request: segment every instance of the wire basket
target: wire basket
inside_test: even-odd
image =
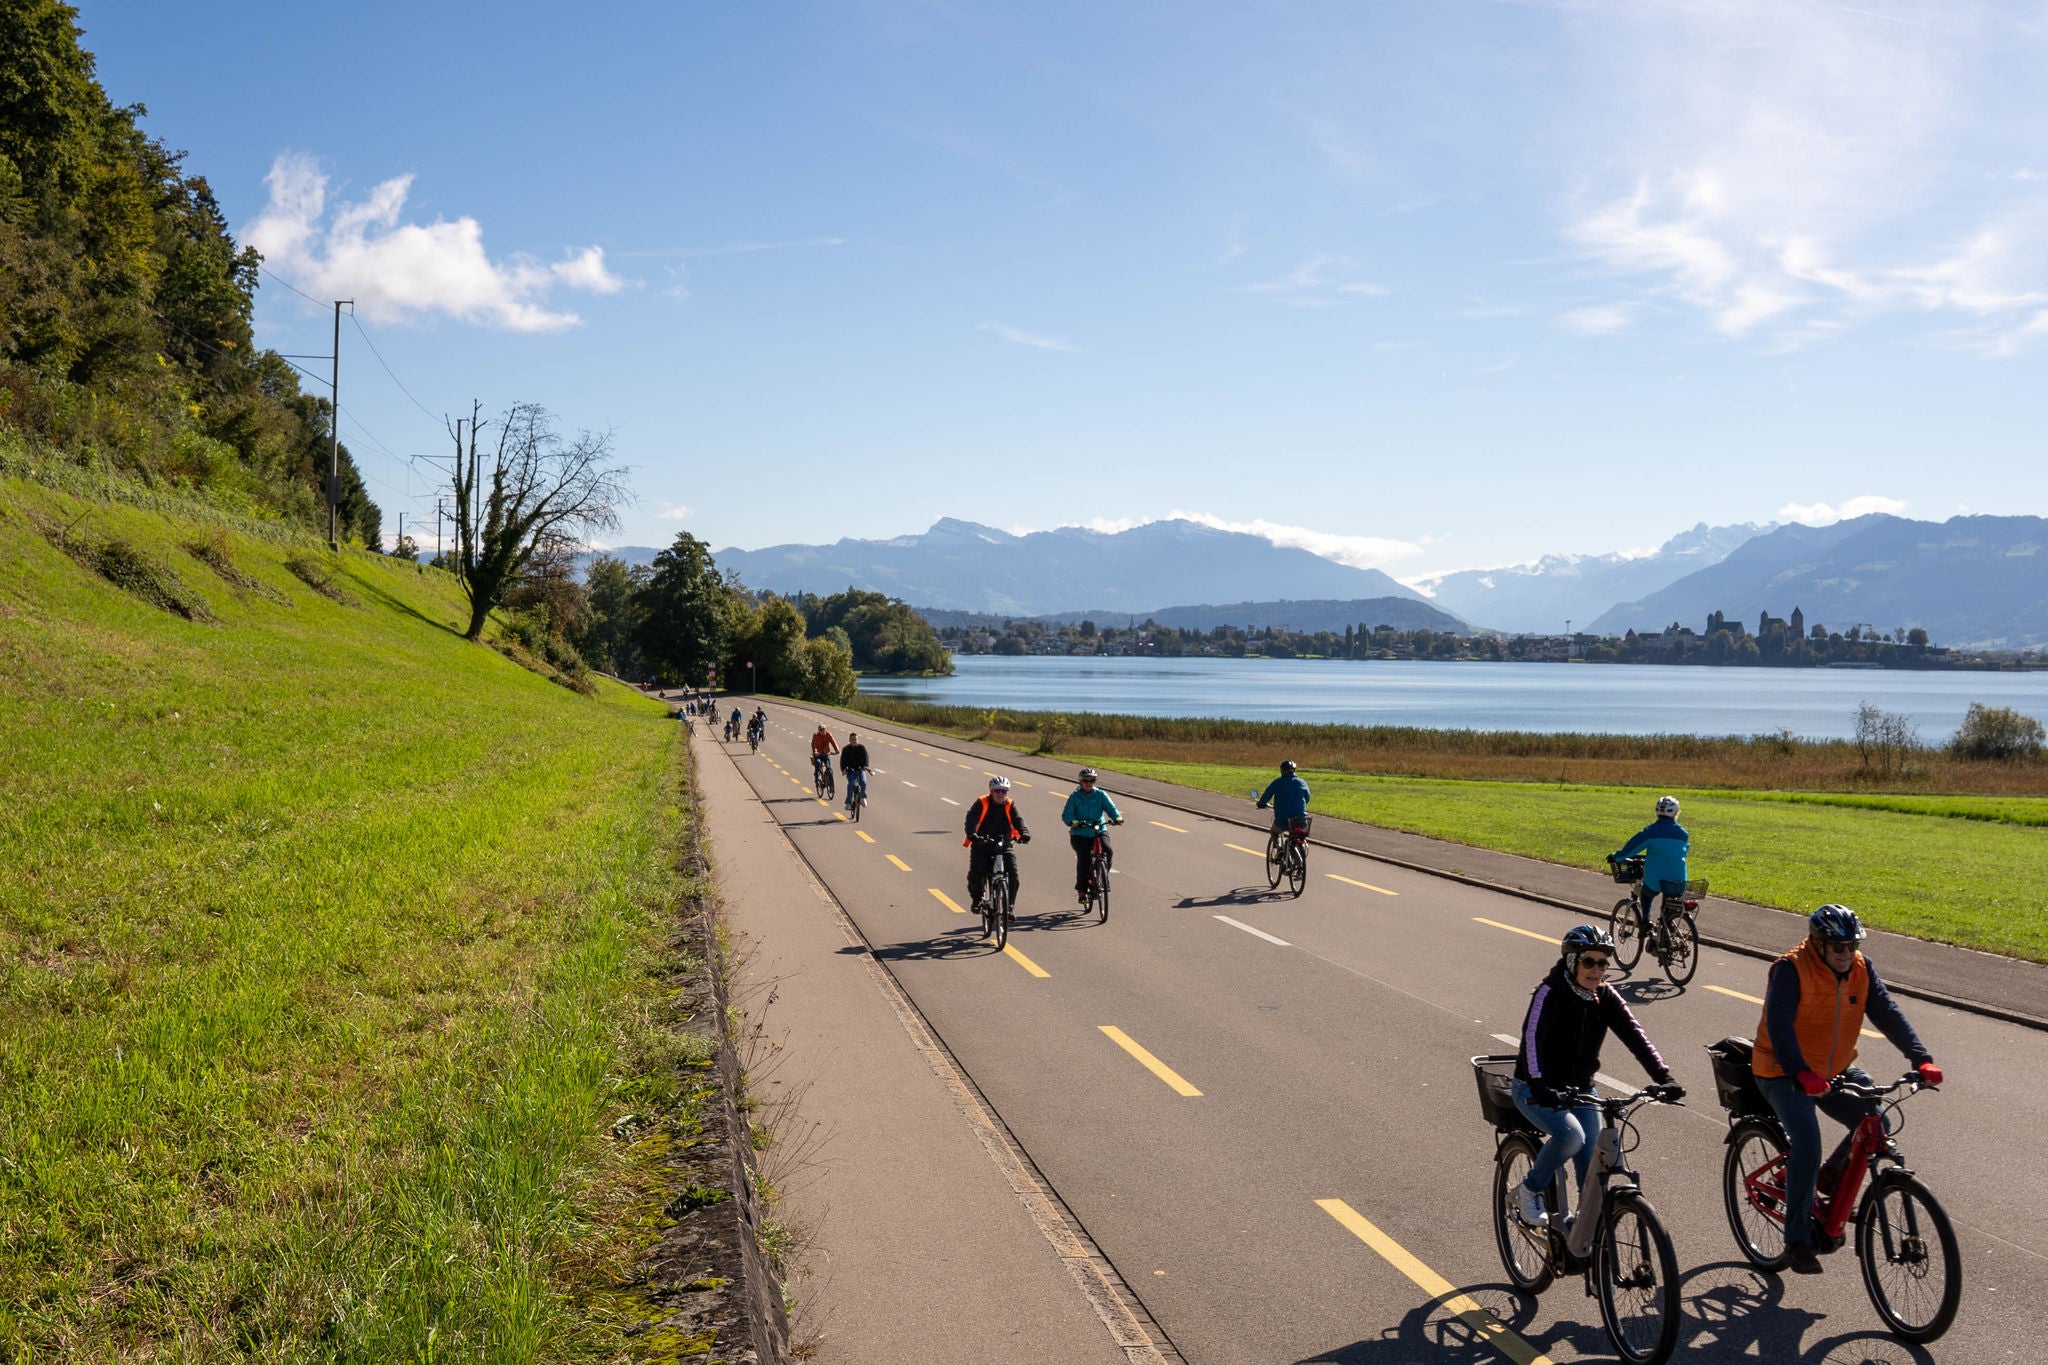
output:
[[[1707,1046],[1713,1071],[1718,1099],[1724,1109],[1734,1116],[1769,1115],[1773,1113],[1756,1082],[1752,1068],[1753,1041],[1748,1038],[1730,1036]]]
[[[1471,1061],[1474,1071],[1482,1114],[1485,1120],[1499,1132],[1532,1130],[1533,1126],[1515,1105],[1512,1092],[1517,1056],[1512,1054],[1473,1057]]]
[[[1609,859],[1609,865],[1612,878],[1616,883],[1633,884],[1642,882],[1645,858],[1641,855],[1624,859]]]

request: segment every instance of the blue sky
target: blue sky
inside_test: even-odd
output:
[[[612,543],[663,544],[684,528],[719,546],[903,535],[947,514],[1015,529],[1198,515],[1408,577],[1563,552],[1645,548],[1698,521],[1824,520],[1847,510],[2048,512],[2048,1],[1462,0],[1347,5],[962,3],[493,5],[191,6],[84,0],[80,20],[112,98],[148,104],[147,128],[189,156],[275,275],[322,299],[349,295],[389,375],[350,325],[343,332],[342,428],[393,528],[431,518],[443,416],[537,400],[570,427],[611,427],[639,496]],[[325,352],[329,314],[266,281],[258,337],[286,352]]]

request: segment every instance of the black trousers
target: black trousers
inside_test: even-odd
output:
[[[968,890],[970,906],[979,899],[990,877],[995,854],[986,844],[976,843],[970,847],[970,864],[968,874]],[[1008,873],[1007,880],[1012,907],[1017,903],[1020,881],[1015,850],[1011,848],[1006,859]]]
[[[1079,892],[1086,890],[1090,882],[1093,846],[1096,836],[1092,834],[1070,834],[1070,843],[1076,857],[1075,890]],[[1104,833],[1102,840],[1106,863],[1113,864],[1113,850],[1108,836]]]

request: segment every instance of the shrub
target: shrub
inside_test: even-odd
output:
[[[2038,757],[2042,753],[2048,734],[2041,721],[2005,707],[1990,707],[1973,701],[1951,745],[1952,751],[1958,758],[1986,761],[2013,761]]]
[[[96,572],[117,587],[157,607],[194,622],[209,624],[217,621],[204,599],[195,592],[167,565],[119,537],[94,542],[65,530],[45,531],[50,541],[81,565]]]
[[[1865,770],[1875,768],[1885,776],[1903,767],[1907,756],[1921,748],[1916,727],[1907,715],[1885,711],[1865,701],[1857,709],[1854,741]]]

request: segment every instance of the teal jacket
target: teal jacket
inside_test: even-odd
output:
[[[1689,844],[1689,833],[1673,817],[1660,817],[1634,835],[1613,857],[1618,860],[1640,853],[1645,855],[1643,883],[1650,891],[1661,893],[1664,882],[1682,883],[1687,879]]]
[[[1289,774],[1276,778],[1265,790],[1258,800],[1258,808],[1263,809],[1270,805],[1274,809],[1276,826],[1306,817],[1310,799],[1310,789],[1307,783],[1297,775]]]
[[[1108,822],[1122,819],[1121,812],[1110,797],[1099,786],[1093,791],[1077,788],[1067,799],[1061,817],[1064,824],[1074,833],[1088,832],[1099,833]],[[1093,826],[1090,831],[1077,831],[1072,828],[1077,824]]]

